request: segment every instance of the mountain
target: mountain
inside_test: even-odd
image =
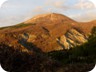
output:
[[[96,21],[87,22],[85,23],[81,22],[77,22],[69,18],[68,17],[61,14],[53,13],[49,13],[51,14],[44,14],[38,15],[34,17],[33,18],[21,23],[14,26],[12,26],[0,28],[0,43],[2,43],[6,44],[10,46],[13,46],[14,48],[18,48],[22,50],[23,51],[28,51],[33,50],[37,51],[37,49],[34,49],[30,48],[31,44],[33,44],[44,52],[48,52],[52,51],[57,50],[69,49],[77,45],[80,45],[86,42],[87,42],[88,37],[90,34],[93,27],[96,26]]]

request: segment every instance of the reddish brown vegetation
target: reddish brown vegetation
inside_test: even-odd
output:
[[[46,14],[38,16],[35,17],[27,21],[17,25],[9,27],[3,28],[0,30],[0,42],[4,42],[15,46],[15,44],[20,46],[18,42],[19,38],[19,35],[26,33],[30,34],[31,35],[35,35],[37,36],[34,42],[32,43],[41,49],[43,51],[47,52],[52,51],[57,49],[54,47],[58,47],[58,45],[56,41],[56,37],[57,38],[63,35],[69,30],[73,28],[74,28],[83,34],[86,35],[90,33],[92,28],[94,27],[92,26],[96,26],[96,22],[94,20],[93,22],[81,23],[75,21],[65,16],[60,14],[53,13],[51,14]],[[42,35],[46,35],[46,38],[42,37]],[[7,33],[7,37],[6,35]]]

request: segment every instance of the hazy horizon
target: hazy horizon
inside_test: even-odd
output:
[[[40,14],[51,13],[59,13],[67,16],[75,20],[80,22],[84,22],[91,21],[96,19],[96,0],[55,0],[57,1],[53,0],[40,0],[42,1],[34,0],[26,0],[28,1],[24,0],[7,0],[2,6],[0,9],[0,27],[9,26],[20,23],[21,22],[25,21],[31,18],[36,15]]]

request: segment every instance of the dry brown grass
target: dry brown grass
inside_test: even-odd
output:
[[[34,18],[31,19],[23,23],[23,24],[27,25],[26,26],[16,28],[16,26],[11,27],[2,29],[1,31],[0,29],[0,41],[3,42],[7,42],[7,43],[9,42],[10,44],[18,44],[18,35],[26,33],[36,35],[37,37],[34,43],[34,44],[40,48],[44,51],[49,51],[54,50],[53,47],[53,46],[55,47],[59,45],[56,42],[56,38],[61,36],[63,35],[69,30],[73,28],[74,28],[83,34],[86,35],[90,33],[92,28],[95,26],[96,26],[96,21],[89,22],[85,23],[80,23],[76,22],[69,18],[63,15],[59,14],[56,14],[52,13],[54,14],[49,14],[41,15],[37,17],[36,17],[35,21]],[[47,35],[47,38],[43,38],[42,35]],[[15,38],[11,35],[15,35],[16,36]],[[8,36],[5,36],[6,34],[7,32]],[[21,26],[21,24],[17,25],[19,26],[19,25]],[[1,35],[5,35],[3,36]],[[17,40],[17,43],[16,42]]]

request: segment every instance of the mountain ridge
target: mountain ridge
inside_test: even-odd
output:
[[[28,51],[27,44],[28,43],[32,43],[42,50],[42,51],[46,52],[55,51],[53,50],[58,50],[69,49],[77,45],[80,45],[86,42],[87,42],[88,36],[89,33],[90,35],[91,30],[95,25],[96,27],[96,23],[94,22],[83,23],[77,22],[61,14],[52,13],[50,14],[45,14],[36,16],[31,19],[28,20],[17,25],[13,26],[7,27],[0,29],[0,36],[1,34],[0,38],[1,40],[0,42],[3,42],[9,45],[10,46],[14,46],[15,48],[19,47],[22,51]]]

